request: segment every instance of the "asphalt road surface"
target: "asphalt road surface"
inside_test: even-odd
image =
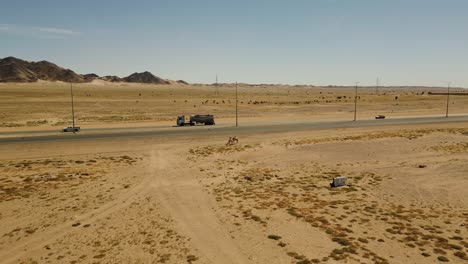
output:
[[[241,124],[238,128],[230,125],[174,127],[166,126],[115,128],[93,129],[87,130],[82,128],[81,132],[75,134],[51,131],[18,132],[18,136],[14,136],[16,132],[10,133],[0,133],[0,144],[27,142],[40,142],[102,139],[117,138],[125,139],[139,137],[165,137],[178,136],[201,135],[221,135],[238,136],[244,134],[254,134],[303,131],[311,130],[341,128],[381,126],[415,124],[447,123],[462,122],[468,122],[468,115],[463,116],[441,117],[428,116],[424,117],[396,118],[375,120],[375,119],[352,121],[321,120],[319,121],[305,121],[265,123],[257,124],[253,123]]]

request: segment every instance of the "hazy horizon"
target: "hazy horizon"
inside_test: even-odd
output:
[[[3,3],[0,21],[0,58],[11,56],[31,61],[46,60],[81,74],[116,75],[123,77],[135,72],[149,71],[160,77],[175,80],[182,79],[192,83],[214,83],[216,74],[220,83],[285,84],[296,84],[352,86],[356,80],[363,86],[374,86],[379,76],[381,86],[426,86],[445,87],[449,81],[453,87],[468,87],[468,66],[466,62],[468,51],[466,30],[468,2],[459,0],[443,1],[379,1],[361,0],[349,2],[334,0],[285,2],[281,1],[181,1],[141,1],[136,2],[113,1],[112,5],[94,1],[81,1],[75,4],[49,0],[40,2],[26,1]]]

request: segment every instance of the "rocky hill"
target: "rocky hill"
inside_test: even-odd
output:
[[[161,84],[170,84],[170,81],[160,78],[147,71],[140,73],[134,73],[127,77],[126,77],[122,79],[126,82],[137,83],[142,83]]]
[[[84,74],[83,76],[87,82],[94,81],[92,80],[99,79],[99,75],[98,75],[94,73],[89,73],[91,74]]]
[[[109,76],[105,76],[98,78],[105,81],[114,82],[123,82],[122,78],[118,77],[119,76],[115,76],[107,75]]]
[[[46,61],[34,62],[30,62],[12,57],[8,57],[0,60],[0,82],[34,82],[38,80],[60,81],[67,82],[84,82],[85,78],[69,69],[65,69],[54,64]]]
[[[123,78],[111,75],[100,77],[96,74],[93,73],[81,75],[76,73],[70,69],[66,69],[47,61],[31,62],[12,57],[7,57],[0,60],[0,82],[35,82],[39,80],[56,81],[79,83],[86,82],[91,82],[98,79],[110,82],[124,82],[137,83],[160,84],[170,84],[174,83],[185,84],[187,83],[181,80],[176,82],[160,78],[147,71],[140,73],[135,73]]]
[[[5,82],[34,82],[38,79],[35,73],[33,72],[20,61],[16,61],[9,57],[2,60],[0,60],[0,81]]]
[[[177,80],[176,83],[185,85],[189,85],[188,84],[186,81],[182,80]]]

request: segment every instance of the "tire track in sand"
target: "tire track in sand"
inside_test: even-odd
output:
[[[71,232],[76,231],[76,227],[71,227],[73,223],[84,221],[87,223],[92,223],[128,206],[138,197],[148,192],[151,188],[150,186],[151,178],[147,174],[140,183],[126,192],[121,194],[118,198],[102,205],[100,207],[89,212],[78,216],[74,219],[55,226],[43,232],[33,234],[32,236],[15,243],[0,251],[0,257],[1,263],[17,263],[17,260],[23,257],[30,252],[43,248],[45,245],[49,244]]]
[[[159,197],[159,201],[163,207],[167,210],[174,221],[178,232],[190,238],[192,244],[209,262],[216,263],[247,263],[251,262],[238,245],[232,239],[228,231],[225,229],[212,208],[216,206],[213,199],[206,194],[201,185],[194,177],[191,170],[180,165],[181,160],[172,154],[152,151],[151,162],[152,174],[154,175],[152,186]],[[184,164],[187,164],[183,158]]]

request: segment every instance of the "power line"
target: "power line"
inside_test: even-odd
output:
[[[218,76],[216,73],[215,91],[215,94],[219,94],[218,80]]]
[[[354,116],[354,120],[352,121],[356,121],[357,115],[357,104],[358,88],[358,83],[360,82],[355,82],[355,103]]]
[[[448,82],[447,89],[447,98],[446,102],[447,100],[446,105],[446,117],[448,117],[449,105],[450,88],[450,84],[452,83]]]
[[[72,125],[73,129],[75,128],[75,124],[74,111],[74,105],[73,94],[72,83],[70,83],[71,100],[72,114]]]
[[[238,127],[238,85],[236,81],[236,127]]]
[[[376,84],[376,94],[379,94],[379,86],[380,82],[379,77],[377,77]]]

